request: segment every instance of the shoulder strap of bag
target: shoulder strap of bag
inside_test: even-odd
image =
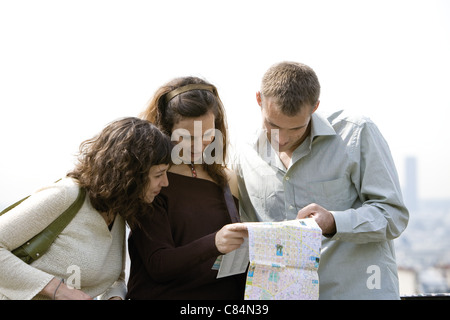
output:
[[[230,188],[228,184],[224,187],[224,196],[228,211],[229,212],[232,223],[240,222],[239,214],[234,201]]]
[[[17,206],[30,197],[31,196],[28,196],[24,198],[9,206],[0,212],[0,216],[16,207]]]
[[[12,253],[28,264],[40,258],[48,249],[56,238],[70,222],[84,203],[86,192],[84,188],[80,188],[76,200],[57,218],[46,228],[40,233],[21,246],[13,250]],[[0,215],[16,206],[26,199],[25,198],[2,211]]]
[[[9,206],[0,212],[0,216],[16,207],[22,203],[24,201],[30,197],[30,195],[20,200]],[[56,183],[60,181],[62,180],[60,179],[58,179],[58,180],[54,182]]]

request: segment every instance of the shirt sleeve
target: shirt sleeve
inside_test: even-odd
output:
[[[212,257],[216,257],[221,254],[217,249],[215,245],[215,232],[207,235],[185,245],[176,247],[172,235],[170,221],[169,222],[165,200],[161,197],[156,197],[152,204],[153,209],[140,218],[140,227],[134,228],[131,233],[132,244],[135,248],[144,264],[149,275],[154,281],[161,282],[169,281],[180,277],[185,273],[202,262]]]
[[[32,195],[18,206],[4,214],[0,218],[0,263],[1,267],[0,278],[0,293],[13,300],[27,300],[31,299],[43,289],[50,281],[54,276],[38,269],[26,263],[10,252],[20,246],[43,230],[61,214],[71,203],[65,188],[55,185],[40,190]]]
[[[337,232],[331,239],[361,243],[391,240],[397,238],[407,226],[409,214],[403,202],[398,176],[390,151],[389,146],[376,126],[371,122],[367,122],[361,129],[359,137],[360,141],[354,151],[354,156],[359,159],[355,162],[361,165],[355,167],[352,176],[357,189],[359,189],[359,197],[362,203],[362,207],[341,211],[333,211]]]

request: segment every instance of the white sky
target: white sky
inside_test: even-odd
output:
[[[72,168],[79,144],[97,133],[108,123],[120,117],[137,115],[158,87],[174,77],[192,75],[202,77],[216,85],[227,110],[230,133],[237,137],[259,126],[260,117],[255,97],[262,75],[271,64],[284,60],[293,60],[309,64],[316,72],[323,87],[319,112],[326,114],[341,109],[371,117],[377,124],[390,145],[402,182],[404,178],[404,158],[409,155],[418,157],[420,193],[421,198],[450,198],[450,132],[447,127],[450,105],[450,0],[371,0],[252,1],[248,0],[206,1],[100,1],[96,0],[14,1],[0,0],[0,204],[9,204],[41,186],[59,178]]]

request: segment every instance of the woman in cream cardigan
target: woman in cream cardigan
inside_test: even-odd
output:
[[[126,294],[125,275],[125,222],[132,226],[137,223],[136,215],[152,213],[150,204],[162,188],[168,185],[166,173],[170,159],[172,142],[148,121],[135,118],[124,118],[111,123],[97,136],[81,144],[79,160],[73,171],[60,181],[40,189],[15,208],[0,216],[0,299],[91,299],[100,295],[102,299],[124,299]],[[47,252],[30,264],[24,262],[10,252],[43,230],[76,200],[80,186],[86,189],[86,200],[73,219],[54,241]]]

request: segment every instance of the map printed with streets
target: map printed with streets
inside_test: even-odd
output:
[[[313,300],[319,298],[319,280],[317,271],[319,265],[322,231],[313,218],[294,220],[276,222],[246,223],[249,234],[249,253],[250,265],[248,270],[245,293],[245,299],[252,300],[279,300],[304,299]]]

